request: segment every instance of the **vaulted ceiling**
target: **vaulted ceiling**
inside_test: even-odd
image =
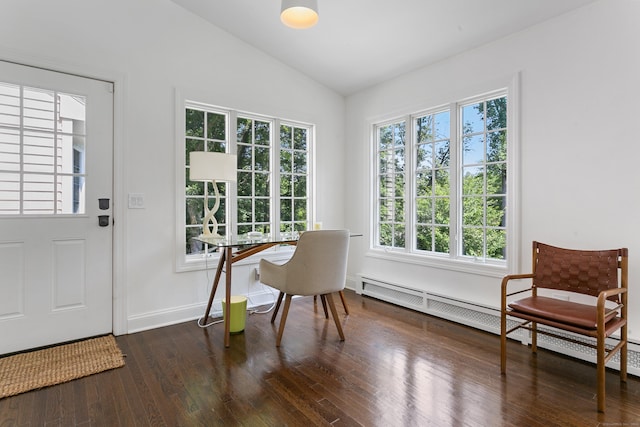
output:
[[[506,36],[591,3],[597,0],[319,0],[319,23],[311,29],[295,30],[284,26],[279,20],[280,0],[172,0],[172,1],[220,28],[343,95],[349,95],[394,77]]]

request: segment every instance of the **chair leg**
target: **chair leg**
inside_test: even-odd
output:
[[[326,300],[325,295],[320,295],[321,300],[325,316],[326,319],[330,318],[329,317],[328,315],[327,304]]]
[[[598,331],[597,348],[597,409],[600,413],[605,411],[605,343],[604,332]]]
[[[282,337],[286,321],[292,298],[292,295],[288,294],[287,294],[285,299],[285,303],[281,317],[278,333],[276,341],[276,347],[279,347],[281,342]]]
[[[345,312],[348,316],[350,314],[349,311],[348,306],[345,299],[344,294],[343,290],[339,291],[339,295],[341,299]]]
[[[344,333],[338,316],[334,301],[332,296],[333,295],[329,293],[322,296],[326,297],[328,304],[330,309],[340,337],[341,342],[342,341],[346,340],[345,339]]]
[[[501,347],[501,374],[506,374],[506,314],[503,309],[501,316],[501,333],[500,337]]]
[[[627,380],[627,339],[627,325],[624,325],[621,331],[621,338],[624,343],[620,350],[620,378],[621,382],[626,382]]]
[[[274,310],[271,320],[271,323],[274,323],[276,317],[279,310],[280,305],[282,301],[284,294],[283,292],[279,292],[279,293],[276,304]]]
[[[537,353],[537,323],[532,321],[531,326],[531,345],[532,353]]]

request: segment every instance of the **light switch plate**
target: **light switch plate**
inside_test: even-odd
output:
[[[128,208],[131,209],[144,209],[144,194],[140,193],[129,193],[128,198]]]

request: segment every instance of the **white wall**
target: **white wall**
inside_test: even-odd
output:
[[[5,0],[0,7],[0,58],[89,76],[116,80],[118,129],[116,145],[122,150],[116,166],[119,199],[114,200],[117,245],[116,262],[116,279],[126,298],[116,295],[116,304],[121,304],[126,325],[123,332],[174,322],[201,313],[208,296],[209,278],[204,271],[175,273],[174,258],[175,236],[175,90],[197,95],[200,101],[236,109],[317,124],[317,220],[322,221],[325,228],[343,227],[343,199],[344,101],[342,97],[220,30],[167,0],[111,0],[95,1],[73,0]],[[250,267],[237,270],[235,285],[241,293],[254,284],[249,278]],[[127,193],[143,193],[146,209],[126,210]]]
[[[640,292],[636,291],[640,276],[640,223],[637,219],[640,208],[639,173],[640,146],[636,125],[639,117],[638,98],[640,91],[640,36],[637,21],[640,16],[640,2],[633,0],[603,0],[504,39],[397,78],[348,98],[346,118],[347,155],[350,166],[347,171],[346,226],[356,230],[369,223],[368,122],[390,112],[401,113],[434,106],[497,88],[515,74],[520,73],[520,145],[521,153],[520,184],[521,216],[519,224],[521,272],[530,271],[531,241],[536,240],[559,246],[581,248],[603,248],[628,247],[630,252],[630,338],[640,342]],[[382,260],[367,256],[369,233],[366,225],[363,230],[366,236],[352,247],[350,274],[363,273],[427,291],[499,308],[500,279]]]
[[[129,330],[150,327],[199,314],[207,296],[209,281],[205,272],[174,273],[175,170],[174,90],[201,94],[201,101],[252,112],[263,113],[317,124],[317,218],[326,228],[343,227],[365,233],[365,237],[352,239],[349,274],[369,273],[437,293],[492,306],[498,306],[499,279],[368,258],[368,121],[391,111],[401,112],[435,105],[490,89],[521,71],[521,263],[528,267],[532,239],[568,247],[629,247],[631,261],[631,337],[640,342],[640,315],[632,308],[640,306],[640,293],[633,291],[640,275],[635,267],[640,259],[640,224],[635,220],[640,201],[635,168],[639,152],[634,124],[638,120],[637,95],[640,91],[640,41],[636,26],[640,5],[636,0],[605,0],[481,48],[406,75],[348,98],[345,106],[343,98],[196,17],[167,0],[55,0],[3,0],[0,15],[0,58],[119,81],[118,142],[122,152],[116,168],[119,199],[114,201],[117,225],[116,279],[127,297],[123,312]],[[146,210],[124,210],[129,192],[145,194]],[[252,285],[249,266],[239,269],[234,286],[241,290]]]

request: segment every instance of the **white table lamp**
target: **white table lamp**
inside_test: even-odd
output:
[[[203,230],[202,237],[220,237],[218,234],[218,225],[215,215],[219,207],[220,201],[220,197],[216,181],[228,181],[235,182],[237,175],[237,156],[231,154],[215,152],[190,152],[190,168],[189,175],[191,181],[204,181],[204,203],[205,215],[203,218]],[[207,184],[208,180],[212,182],[215,195],[215,204],[211,210],[208,206],[208,193]],[[213,224],[213,230],[210,229],[209,221]]]

